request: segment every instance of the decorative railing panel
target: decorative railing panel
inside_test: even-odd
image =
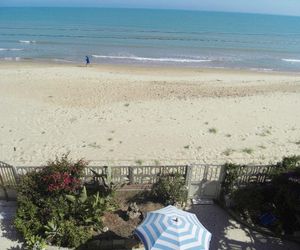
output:
[[[17,168],[16,166],[16,171],[18,175],[24,175],[30,172],[37,172],[43,169],[43,167],[41,166],[18,166]]]
[[[101,176],[107,176],[107,167],[103,166],[89,166],[84,169],[84,176],[83,181],[88,181],[93,178],[94,178],[95,175],[94,172]]]
[[[129,183],[129,177],[130,167],[128,166],[121,166],[119,167],[111,167],[111,178],[112,182],[117,183]]]
[[[129,182],[133,184],[153,184],[157,182],[160,176],[177,173],[183,177],[185,178],[186,174],[186,166],[135,166],[129,168]]]
[[[241,166],[238,171],[238,178],[236,182],[237,186],[244,185],[251,183],[262,183],[269,182],[271,179],[270,180],[271,172],[274,170],[275,166],[270,166],[267,165],[263,166]]]
[[[7,164],[3,162],[0,162],[0,185],[3,187],[14,187],[17,185],[16,174],[13,166]]]
[[[161,175],[165,175],[178,173],[185,179],[187,187],[189,188],[189,197],[206,197],[217,198],[220,192],[221,184],[224,177],[224,166],[220,165],[215,165],[203,164],[201,165],[154,166],[89,166],[85,168],[83,181],[88,181],[95,177],[94,172],[100,176],[107,177],[109,181],[116,183],[124,183],[138,185],[150,185],[156,183]],[[33,171],[39,171],[44,167],[38,166],[37,167],[31,166],[27,167],[23,166],[14,167],[0,161],[0,183],[1,187],[4,191],[6,199],[8,196],[8,189],[11,188],[15,189],[18,181],[19,177]],[[262,183],[270,181],[270,174],[274,167],[275,166],[240,166],[238,172],[238,178],[236,182],[237,185],[245,185],[249,183]]]

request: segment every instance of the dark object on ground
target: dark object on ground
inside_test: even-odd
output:
[[[261,224],[265,226],[268,226],[274,224],[277,220],[275,216],[271,213],[266,213],[262,215],[259,218]]]

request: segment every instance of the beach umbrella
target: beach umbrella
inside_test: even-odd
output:
[[[162,209],[147,213],[147,215],[143,222],[139,225],[135,231],[135,233],[143,243],[146,249],[147,250],[208,250],[211,237],[211,233],[200,223],[195,214],[189,213],[178,209],[173,206],[169,206]]]

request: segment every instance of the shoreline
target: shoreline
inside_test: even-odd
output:
[[[0,120],[0,160],[14,165],[34,165],[68,152],[73,159],[83,158],[96,162],[102,162],[120,165],[123,160],[152,164],[157,161],[163,164],[195,162],[220,164],[226,162],[245,163],[259,163],[264,164],[300,152],[300,118],[297,114],[300,106],[300,75],[296,74],[284,73],[220,70],[186,69],[155,67],[116,66],[106,65],[87,67],[79,65],[28,63],[0,63],[0,116],[4,118]]]
[[[300,67],[298,71],[283,71],[272,69],[268,70],[256,68],[240,68],[218,67],[209,67],[182,65],[163,64],[161,65],[157,64],[153,64],[115,63],[92,63],[87,67],[91,68],[102,69],[114,68],[116,69],[153,70],[164,71],[168,70],[170,71],[175,70],[187,71],[203,71],[207,72],[240,73],[259,73],[264,74],[293,75],[300,76]],[[50,66],[65,66],[82,67],[86,67],[84,62],[80,63],[76,62],[57,61],[49,59],[46,60],[42,59],[21,59],[23,60],[16,61],[0,60],[0,65],[15,66],[21,65],[24,66]]]

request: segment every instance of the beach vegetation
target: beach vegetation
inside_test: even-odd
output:
[[[264,129],[261,133],[257,134],[263,137],[270,135],[271,135],[271,133],[270,129]]]
[[[166,205],[183,204],[187,201],[188,190],[185,184],[185,180],[180,174],[176,173],[177,174],[171,174],[164,176],[160,176],[158,182],[154,184],[151,190],[150,195],[153,199]]]
[[[189,149],[190,147],[190,145],[186,145],[185,147],[184,145],[184,149]]]
[[[154,164],[155,166],[159,166],[160,165],[160,161],[158,160],[154,160]]]
[[[242,149],[243,154],[244,153],[251,154],[255,151],[251,148],[246,148]]]
[[[217,129],[215,128],[211,128],[207,131],[210,133],[215,134],[217,133]]]
[[[235,152],[235,150],[229,148],[225,150],[222,154],[226,156],[229,156]]]
[[[101,147],[99,144],[98,146],[96,142],[88,144],[88,147],[95,148],[96,148],[100,149]],[[85,145],[84,144],[84,146],[85,146]]]
[[[140,166],[143,165],[143,161],[140,159],[139,159],[135,161],[136,164]]]
[[[40,171],[29,173],[21,177],[18,187],[18,191],[17,202],[18,206],[14,223],[16,228],[24,237],[27,243],[28,249],[38,249],[37,245],[42,245],[45,243],[65,247],[77,247],[91,238],[94,233],[99,232],[102,228],[102,217],[104,212],[114,210],[113,201],[113,189],[106,189],[107,193],[97,188],[88,189],[82,181],[84,170],[88,163],[83,160],[76,161],[74,162],[68,159],[68,154],[64,156],[53,161],[49,161]]]
[[[228,138],[233,137],[231,136],[233,135],[229,134],[224,135]]]

